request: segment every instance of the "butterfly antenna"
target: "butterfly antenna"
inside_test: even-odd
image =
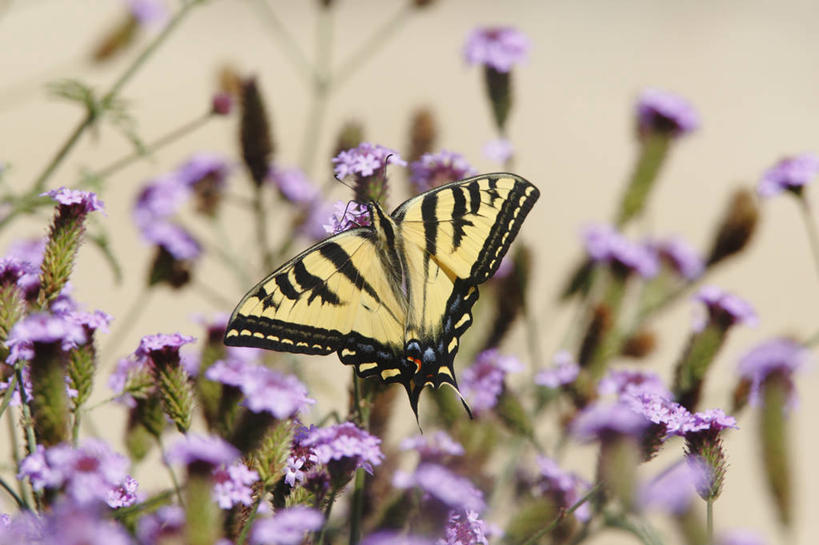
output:
[[[354,191],[355,191],[355,187],[351,185],[346,182],[336,174],[334,174],[334,178],[343,185]]]

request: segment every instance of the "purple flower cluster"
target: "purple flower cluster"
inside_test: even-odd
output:
[[[102,508],[96,505],[78,504],[68,501],[60,501],[50,510],[38,516],[29,511],[20,512],[4,526],[0,517],[0,543],[7,544],[91,545],[132,545],[132,541],[124,527],[109,518]]]
[[[297,545],[302,543],[306,532],[319,530],[324,522],[324,517],[318,510],[301,505],[277,511],[271,518],[260,519],[255,522],[251,533],[250,542],[254,545]]]
[[[570,431],[573,437],[580,442],[590,442],[596,440],[607,440],[613,437],[623,436],[640,437],[649,424],[648,420],[643,416],[624,403],[609,403],[597,402],[589,406],[576,416],[570,426]]]
[[[488,141],[483,147],[482,149],[484,156],[490,160],[503,165],[514,155],[514,149],[513,145],[509,140],[501,138]]]
[[[475,363],[468,368],[462,373],[460,391],[471,407],[472,411],[476,414],[492,409],[497,403],[498,399],[504,388],[504,379],[508,373],[522,370],[523,366],[515,357],[502,355],[495,349],[489,349],[478,354]]]
[[[806,185],[819,175],[819,157],[811,153],[806,153],[782,159],[764,173],[757,186],[757,192],[760,197],[766,198],[774,196],[785,191],[800,193]]]
[[[540,494],[552,498],[559,509],[568,509],[575,503],[590,489],[590,483],[576,475],[562,470],[554,460],[545,456],[538,456],[537,463],[539,470],[539,476],[535,486]],[[591,518],[591,508],[587,502],[576,509],[574,513],[575,518],[583,523]]]
[[[367,536],[361,543],[361,545],[440,545],[425,537],[417,536],[394,530],[382,530]]]
[[[693,298],[705,304],[710,320],[725,328],[738,324],[744,324],[752,326],[757,325],[757,317],[751,305],[743,299],[735,295],[726,292],[715,286],[704,286]],[[697,324],[697,329],[702,329],[703,324]]]
[[[229,509],[240,504],[248,506],[252,503],[252,490],[250,486],[259,480],[259,476],[257,472],[248,468],[243,462],[239,461],[227,466],[214,469],[212,474],[214,482],[213,495],[218,505],[223,509]]]
[[[268,174],[268,178],[275,186],[284,199],[292,203],[301,204],[309,204],[319,197],[319,190],[309,179],[305,173],[299,168],[283,168],[273,164]]]
[[[776,338],[761,344],[750,351],[739,361],[739,375],[751,384],[749,400],[752,405],[757,406],[762,404],[762,386],[772,376],[777,376],[783,379],[789,392],[787,408],[793,408],[797,403],[793,373],[805,366],[810,358],[810,354],[804,346],[790,339],[784,338]]]
[[[402,440],[399,446],[401,450],[406,451],[413,450],[418,452],[422,461],[439,461],[452,456],[460,456],[464,454],[464,449],[461,444],[452,439],[447,433],[438,429],[435,433],[423,435],[423,434]]]
[[[592,260],[599,263],[617,264],[629,271],[634,271],[647,279],[657,274],[659,266],[657,255],[647,246],[635,243],[629,240],[609,225],[593,225],[585,228],[582,235],[587,253]]]
[[[410,180],[418,193],[455,181],[474,175],[478,172],[468,163],[462,155],[445,150],[435,153],[426,153],[418,160],[410,164]]]
[[[114,508],[130,505],[137,501],[137,483],[127,472],[129,464],[127,458],[112,451],[108,445],[102,441],[89,438],[76,448],[66,443],[47,448],[38,445],[37,450],[21,461],[17,478],[29,478],[32,486],[35,490],[52,489],[64,489],[70,499],[81,504],[90,504],[96,502],[104,502]]]
[[[188,465],[196,463],[202,463],[215,467],[230,465],[239,458],[240,454],[238,450],[229,443],[219,437],[194,434],[189,434],[176,442],[167,450],[166,455],[168,462]]]
[[[73,215],[80,216],[84,216],[93,211],[103,211],[103,203],[100,201],[95,193],[70,189],[62,187],[42,194],[40,196],[49,196],[62,207]]]
[[[307,396],[307,388],[293,375],[286,375],[239,358],[234,357],[216,362],[204,373],[207,379],[239,388],[243,393],[245,406],[254,413],[267,412],[279,419],[291,418],[305,410],[316,401]]]
[[[636,104],[636,113],[638,130],[640,134],[665,134],[675,137],[683,136],[697,129],[700,124],[699,114],[688,101],[677,95],[654,88],[648,88],[641,93]]]
[[[640,487],[637,492],[637,504],[643,509],[653,509],[675,515],[682,515],[689,509],[697,493],[697,486],[708,479],[708,469],[701,463],[688,460],[676,464]]]
[[[509,72],[515,65],[523,62],[527,59],[530,46],[528,38],[521,32],[516,29],[508,27],[490,27],[486,28],[474,29],[467,38],[463,53],[466,62],[470,65],[480,64],[501,72]]]
[[[10,352],[6,362],[12,364],[20,360],[32,360],[35,355],[35,346],[39,344],[59,344],[62,350],[67,351],[87,341],[86,331],[82,326],[64,316],[45,313],[36,313],[28,316],[13,326],[6,342]]]
[[[335,462],[351,463],[357,468],[362,468],[369,473],[373,473],[373,466],[380,465],[384,457],[380,447],[381,440],[350,422],[346,422],[323,428],[313,426],[303,429],[297,438],[298,446],[308,449],[311,454],[320,464],[329,465]]]
[[[636,395],[642,393],[655,393],[669,399],[673,398],[671,392],[667,389],[662,380],[656,373],[649,371],[621,369],[613,369],[599,381],[597,389],[600,395],[615,395],[619,397],[626,395]]]
[[[335,175],[342,179],[352,175],[360,177],[369,177],[384,167],[386,163],[407,166],[407,164],[396,151],[380,145],[364,142],[357,147],[342,151],[332,160]]]
[[[660,259],[670,265],[673,270],[683,278],[690,281],[699,278],[702,274],[704,270],[704,263],[702,258],[684,239],[675,236],[653,244],[655,250]]]
[[[370,213],[368,207],[364,204],[353,201],[347,202],[339,201],[334,204],[334,212],[328,217],[329,223],[324,223],[323,228],[326,234],[336,234],[356,227],[369,226],[371,222]]]
[[[555,389],[573,382],[577,379],[580,369],[573,356],[567,350],[562,350],[555,354],[553,360],[554,366],[540,371],[535,375],[534,380],[535,384]]]
[[[496,529],[488,526],[486,522],[481,519],[478,512],[468,510],[466,511],[453,510],[450,513],[445,530],[445,537],[438,539],[434,545],[489,545],[488,537],[501,533]]]
[[[425,493],[426,499],[442,505],[449,510],[482,512],[485,507],[482,492],[473,485],[469,480],[454,473],[445,467],[434,463],[422,463],[411,473],[400,471],[396,472],[393,479],[393,485],[402,489],[417,487]]]
[[[185,514],[183,509],[177,505],[167,505],[161,507],[154,512],[144,516],[139,519],[136,530],[136,534],[138,541],[141,545],[159,545],[163,543],[167,540],[172,541],[176,538],[180,541],[184,538],[185,522]]]

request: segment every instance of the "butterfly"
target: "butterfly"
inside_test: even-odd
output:
[[[327,238],[294,257],[252,288],[240,301],[229,320],[224,340],[226,345],[254,347],[305,354],[329,354],[335,351],[342,363],[354,366],[358,377],[379,377],[384,383],[401,383],[405,388],[417,420],[419,395],[425,387],[451,386],[459,394],[453,363],[462,335],[472,323],[471,309],[479,297],[477,286],[492,277],[539,195],[539,190],[528,181],[510,172],[477,176],[440,186],[407,200],[388,216],[376,202],[366,203],[371,225],[349,229]]]

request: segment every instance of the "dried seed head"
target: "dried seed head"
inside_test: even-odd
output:
[[[243,160],[256,186],[261,186],[268,172],[270,161],[274,153],[274,147],[267,112],[255,78],[248,78],[242,82],[240,98],[241,111],[240,134],[240,142]]]
[[[706,262],[708,267],[744,250],[754,235],[759,219],[759,209],[756,199],[751,191],[746,188],[739,188],[733,194],[725,210],[720,224],[717,229],[709,256]]]
[[[430,153],[435,149],[438,136],[438,129],[436,120],[432,110],[426,107],[422,107],[415,111],[412,118],[410,130],[409,157],[408,161],[413,162],[417,161],[426,153]]]

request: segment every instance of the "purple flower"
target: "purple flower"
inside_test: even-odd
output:
[[[484,145],[482,150],[485,157],[486,157],[490,160],[500,164],[505,164],[514,154],[514,148],[512,144],[509,140],[501,138],[501,139],[490,140]]]
[[[155,334],[142,337],[134,355],[137,360],[145,360],[156,366],[161,368],[178,365],[180,361],[179,349],[184,345],[196,341],[193,337],[184,335],[177,333],[173,334]]]
[[[405,451],[414,450],[419,453],[422,461],[436,461],[451,456],[460,456],[464,454],[464,450],[462,446],[454,440],[445,432],[438,429],[435,433],[425,435],[421,434],[402,440],[398,448]]]
[[[432,540],[425,537],[409,535],[404,532],[392,530],[382,530],[368,536],[361,542],[361,545],[435,545]]]
[[[725,328],[738,324],[744,324],[752,326],[757,325],[757,316],[750,304],[746,301],[715,286],[704,286],[693,298],[705,304],[710,320]]]
[[[700,464],[684,461],[674,465],[649,482],[639,487],[637,494],[637,503],[643,510],[654,509],[676,515],[685,514],[690,507],[697,493],[696,486],[707,478],[707,469]]]
[[[612,227],[608,225],[593,225],[584,229],[582,234],[588,255],[593,261],[620,265],[629,271],[635,271],[646,279],[657,275],[659,265],[656,254],[648,247],[630,241]]]
[[[59,344],[62,350],[67,351],[87,341],[87,337],[83,328],[77,324],[60,316],[44,313],[37,313],[28,316],[13,326],[6,342],[10,352],[6,362],[12,364],[19,360],[30,360],[34,358],[36,345]]]
[[[641,415],[653,424],[663,427],[660,431],[666,435],[678,434],[690,423],[691,413],[684,407],[661,394],[649,392],[643,392],[634,394],[628,394],[621,397],[621,402],[628,406],[636,413]]]
[[[303,542],[305,532],[318,531],[324,522],[323,516],[318,510],[300,505],[277,511],[271,518],[257,520],[252,529],[250,542],[254,545],[297,545]]]
[[[294,203],[311,203],[318,197],[319,191],[313,184],[302,170],[298,168],[281,168],[273,163],[270,169],[268,176],[283,197],[288,201]]]
[[[99,310],[93,312],[79,311],[72,311],[66,314],[66,318],[70,321],[75,323],[83,328],[87,337],[89,337],[98,330],[107,333],[110,324],[113,318],[109,313]]]
[[[478,173],[460,154],[443,150],[437,153],[424,153],[419,160],[410,164],[410,180],[419,193]]]
[[[686,423],[680,428],[680,434],[688,436],[690,434],[705,432],[713,433],[717,433],[727,429],[738,429],[737,423],[735,418],[726,414],[722,409],[710,409],[703,412],[699,412],[692,414]]]
[[[427,498],[442,504],[449,509],[460,510],[483,511],[485,507],[482,492],[473,485],[469,480],[454,473],[445,467],[434,463],[421,463],[412,474],[400,471],[396,472],[393,479],[393,485],[402,489],[417,487],[424,491]]]
[[[134,407],[136,402],[128,391],[138,386],[153,387],[153,381],[151,377],[144,358],[138,359],[132,356],[125,358],[119,360],[115,369],[109,377],[108,384],[109,388],[114,392],[117,400],[129,407]]]
[[[73,501],[83,504],[103,502],[114,508],[131,505],[136,502],[137,483],[127,472],[129,464],[125,457],[112,451],[108,445],[102,441],[94,439],[86,439],[77,449],[67,444],[61,444],[46,449],[41,446],[33,453],[21,461],[17,478],[29,477],[32,487],[36,490],[65,488],[67,494]]]
[[[307,396],[307,389],[296,377],[271,370],[261,365],[255,365],[241,359],[232,358],[225,360],[220,360],[214,363],[204,374],[207,379],[240,388],[245,398],[244,402],[248,409],[254,412],[267,412],[279,419],[288,419],[305,410],[316,401]]]
[[[540,371],[535,375],[534,380],[535,384],[554,389],[564,385],[570,384],[576,380],[580,370],[572,355],[567,350],[562,350],[555,354],[553,360],[554,366]]]
[[[212,474],[214,482],[213,494],[219,506],[223,509],[229,509],[239,504],[248,505],[252,504],[252,490],[249,486],[260,480],[257,472],[248,468],[245,464],[240,461],[229,466],[215,469]]]
[[[716,545],[766,545],[766,541],[757,534],[747,530],[741,529],[732,529],[734,530],[724,531],[717,537]]]
[[[193,190],[188,185],[181,183],[177,176],[169,175],[164,175],[145,185],[138,196],[133,209],[133,217],[138,227],[142,229],[155,222],[166,219],[175,214],[190,198]]]
[[[141,545],[159,545],[163,543],[167,540],[172,541],[176,538],[180,540],[184,537],[185,521],[185,515],[184,511],[180,506],[174,505],[167,505],[161,507],[154,512],[138,518],[136,533],[138,541]]]
[[[380,145],[364,142],[357,147],[342,151],[332,160],[335,175],[342,179],[352,175],[363,177],[368,177],[384,167],[389,156],[389,164],[397,164],[405,167],[407,164],[396,151]]]
[[[1,259],[0,260],[0,286],[5,286],[16,285],[20,279],[27,273],[28,273],[30,268],[28,264],[12,257],[6,257]]]
[[[784,158],[765,172],[759,182],[757,188],[757,192],[760,197],[767,198],[785,191],[790,191],[798,194],[809,183],[819,174],[819,157],[811,153],[805,153],[796,156]]]
[[[648,88],[641,93],[636,104],[636,111],[638,131],[642,134],[665,134],[675,137],[683,136],[697,129],[700,124],[699,114],[688,101],[679,96],[658,89]]]
[[[144,25],[157,24],[164,22],[168,16],[168,11],[164,4],[159,0],[125,0],[129,10],[135,19],[140,23]]]
[[[323,428],[313,427],[303,430],[303,434],[299,439],[300,446],[309,448],[321,464],[327,465],[334,461],[352,463],[357,467],[364,468],[368,473],[373,473],[373,466],[380,465],[384,456],[380,448],[381,439],[357,427],[351,422],[343,423]]]
[[[662,396],[668,399],[672,399],[672,394],[665,386],[660,378],[656,373],[649,371],[621,369],[619,370],[612,370],[599,381],[597,389],[600,395],[608,395],[613,394],[619,397],[626,395],[634,395],[642,393],[654,393]]]
[[[491,409],[495,406],[504,386],[504,380],[507,373],[520,371],[524,367],[514,356],[503,356],[495,348],[479,353],[474,364],[464,371],[461,378],[462,384],[460,390],[475,414]]]
[[[492,535],[492,531],[483,520],[481,520],[478,513],[474,511],[461,511],[455,510],[450,513],[445,532],[445,538],[441,538],[436,541],[436,545],[489,545],[488,536]]]
[[[305,236],[316,241],[326,239],[328,232],[327,222],[333,216],[335,212],[335,205],[325,202],[320,199],[315,199],[307,208],[305,212],[305,218],[299,227],[299,231]]]
[[[64,207],[69,207],[74,215],[85,215],[93,211],[103,211],[103,203],[99,201],[95,193],[65,188],[65,186],[42,194],[39,196],[48,196]]]
[[[356,227],[367,226],[371,223],[369,210],[366,205],[352,201],[346,203],[342,201],[337,201],[334,206],[334,213],[328,217],[329,223],[323,225],[324,231],[328,234],[336,234]]]
[[[574,474],[562,470],[554,460],[545,456],[537,456],[537,462],[540,472],[537,487],[540,493],[553,498],[558,508],[563,509],[568,509],[581,498],[581,491],[584,495],[590,487],[589,483]],[[583,523],[591,518],[590,504],[586,503],[575,509],[574,516]]]
[[[36,536],[29,534],[32,539],[23,542],[28,543],[42,543],[52,545],[131,545],[132,541],[123,527],[118,523],[105,516],[104,512],[95,506],[73,504],[69,502],[59,502],[52,511],[43,516],[40,522],[41,531]]]
[[[167,450],[166,457],[169,462],[178,462],[187,465],[195,463],[204,463],[216,467],[222,465],[229,465],[239,458],[240,454],[236,448],[219,437],[189,434],[178,441]]]
[[[217,189],[224,188],[230,169],[226,161],[222,158],[215,155],[203,153],[199,153],[194,155],[186,162],[176,169],[175,175],[179,183],[185,186],[192,188],[205,179],[209,179],[213,181]]]
[[[202,252],[202,247],[184,228],[176,224],[165,221],[160,221],[144,225],[141,231],[143,238],[150,243],[161,247],[177,260],[193,260],[200,256]]]
[[[590,442],[598,439],[605,440],[611,437],[622,436],[630,436],[638,438],[649,424],[648,420],[623,403],[608,403],[596,402],[583,410],[571,423],[570,432],[579,442]]]
[[[527,58],[530,46],[529,40],[522,32],[510,27],[488,27],[471,31],[466,41],[463,54],[468,65],[482,64],[499,72],[509,72],[514,65],[524,62]]]
[[[679,275],[688,280],[694,280],[700,277],[704,270],[704,263],[701,257],[685,240],[680,237],[672,237],[654,245],[657,253],[661,259],[667,262]]]
[[[793,373],[805,365],[810,358],[810,354],[801,344],[786,338],[778,338],[760,344],[749,352],[739,362],[739,374],[751,383],[749,399],[752,405],[757,406],[762,404],[762,387],[769,376],[776,375],[785,379],[789,394],[787,408],[793,408],[796,404],[795,386],[793,380]]]
[[[212,97],[211,108],[211,112],[215,115],[226,116],[230,114],[233,108],[234,102],[233,98],[230,93],[224,92],[218,92]]]

